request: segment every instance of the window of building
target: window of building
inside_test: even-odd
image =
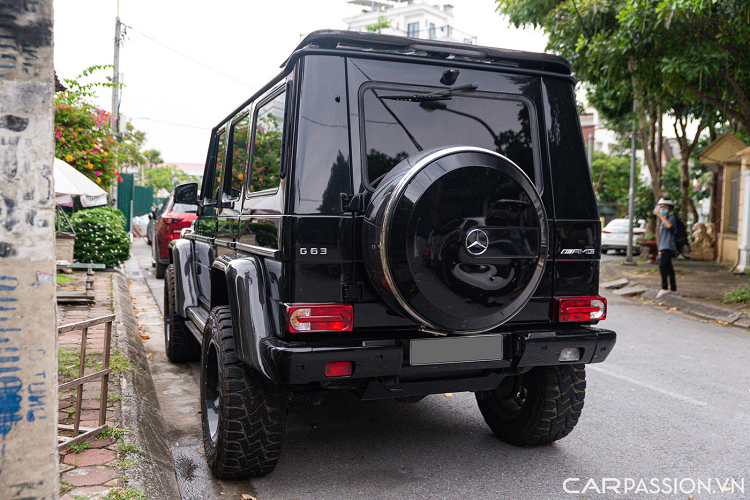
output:
[[[407,36],[409,37],[418,38],[419,36],[419,22],[416,22],[412,23],[408,23],[407,28]]]
[[[254,121],[252,167],[249,176],[248,192],[255,192],[278,187],[280,182],[280,174],[283,126],[285,103],[285,94],[283,90],[264,102],[257,108]]]
[[[738,231],[739,196],[740,188],[740,169],[733,169],[730,178],[730,207],[728,225],[728,233],[737,233]]]
[[[433,40],[437,38],[436,35],[436,27],[434,23],[430,23],[429,26],[429,39]]]

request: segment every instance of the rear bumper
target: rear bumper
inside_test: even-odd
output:
[[[572,364],[559,361],[560,352],[565,348],[578,348],[582,354],[580,360],[573,364],[602,362],[606,359],[616,342],[616,335],[614,331],[591,327],[578,327],[516,332],[509,332],[504,339],[503,359],[494,361],[482,361],[413,366],[409,362],[409,339],[394,339],[371,341],[360,341],[353,345],[325,345],[309,342],[286,342],[276,338],[267,338],[261,341],[260,352],[264,367],[277,383],[301,385],[317,382],[339,382],[349,380],[380,380],[387,379],[399,381],[444,380],[446,389],[437,392],[459,392],[460,388],[451,386],[450,381],[455,381],[467,376],[471,379],[479,373],[484,373],[483,379],[487,379],[487,374],[514,374],[519,370],[539,366]],[[353,373],[346,377],[327,378],[324,373],[326,364],[337,361],[349,361],[353,363]],[[469,384],[469,388],[462,390],[486,390]]]

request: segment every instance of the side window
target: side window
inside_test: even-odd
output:
[[[220,199],[221,189],[221,182],[223,170],[226,162],[225,160],[226,152],[226,134],[224,129],[218,132],[216,141],[217,147],[214,168],[212,169],[209,167],[207,175],[211,176],[205,180],[205,187],[208,200],[210,202],[216,201]]]
[[[272,99],[262,104],[255,113],[253,155],[248,192],[255,192],[278,187],[280,182],[280,165],[282,146],[282,138],[285,103],[285,93],[281,93]]]
[[[239,198],[246,180],[245,176],[248,160],[248,143],[249,121],[249,115],[247,114],[243,117],[234,123],[232,127],[231,153],[232,157],[230,166],[231,170],[230,193],[230,197],[234,199]]]

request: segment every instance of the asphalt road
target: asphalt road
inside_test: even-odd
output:
[[[572,435],[548,447],[519,449],[498,441],[485,425],[472,394],[433,395],[414,405],[394,401],[360,402],[349,393],[335,393],[321,405],[299,404],[289,414],[283,454],[275,473],[252,481],[213,481],[201,456],[200,432],[193,409],[198,406],[197,365],[171,367],[163,356],[153,356],[152,373],[170,375],[156,386],[170,433],[183,499],[239,498],[245,492],[263,499],[435,498],[542,499],[588,498],[688,498],[692,486],[694,498],[750,498],[750,336],[746,331],[693,319],[678,312],[655,308],[635,299],[625,299],[606,293],[609,303],[608,319],[601,325],[619,332],[617,345],[607,362],[587,367],[587,396],[581,420]],[[140,243],[133,246],[135,258],[157,302],[161,303],[163,280],[154,279],[148,261],[148,247]],[[642,478],[646,489],[657,491],[651,478],[658,479],[659,494],[634,493]],[[711,486],[712,492],[698,491],[699,480]],[[590,478],[597,484],[583,493],[566,493],[584,490]],[[613,487],[606,493],[597,493],[605,486]],[[175,397],[176,385],[183,396]]]

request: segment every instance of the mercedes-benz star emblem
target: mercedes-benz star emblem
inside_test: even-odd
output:
[[[467,251],[474,256],[478,256],[484,253],[489,248],[489,239],[486,233],[480,229],[473,229],[467,234],[465,243]]]

